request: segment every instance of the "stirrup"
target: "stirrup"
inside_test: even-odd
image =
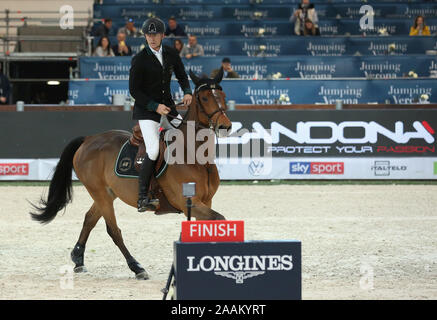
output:
[[[151,211],[156,211],[159,201],[156,199],[150,199],[147,197],[145,198],[141,198],[139,199],[137,204],[138,212]]]

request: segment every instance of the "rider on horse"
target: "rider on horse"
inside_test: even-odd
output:
[[[192,100],[192,91],[181,58],[176,50],[168,46],[162,45],[165,29],[163,21],[157,18],[150,18],[142,25],[142,31],[145,36],[147,44],[143,50],[133,57],[130,70],[129,85],[130,92],[135,101],[133,112],[133,119],[138,120],[144,140],[147,153],[141,167],[139,175],[139,184],[138,211],[155,210],[158,200],[149,198],[148,193],[150,182],[159,153],[159,133],[160,121],[168,114],[173,118],[172,123],[175,127],[180,124],[182,118],[176,110],[175,104],[171,97],[170,84],[173,71],[184,93],[183,104],[188,107]]]

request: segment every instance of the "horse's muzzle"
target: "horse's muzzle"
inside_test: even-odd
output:
[[[232,130],[232,125],[227,126],[225,125],[221,125],[217,127],[215,131],[218,138],[223,138],[229,136]]]

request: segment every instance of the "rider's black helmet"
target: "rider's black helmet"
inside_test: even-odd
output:
[[[147,34],[154,34],[165,33],[165,26],[164,22],[161,19],[154,17],[146,20],[143,24],[142,29],[141,29],[144,35]]]

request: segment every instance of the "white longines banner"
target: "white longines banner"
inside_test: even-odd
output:
[[[221,180],[260,180],[283,179],[295,180],[314,179],[326,179],[330,180],[353,179],[378,180],[416,179],[437,180],[437,158],[431,157],[385,158],[339,158],[335,157],[323,158],[270,158],[218,158],[216,162]],[[46,181],[51,179],[56,166],[59,159],[0,159],[0,181],[21,180]],[[77,180],[74,174],[72,179]]]

